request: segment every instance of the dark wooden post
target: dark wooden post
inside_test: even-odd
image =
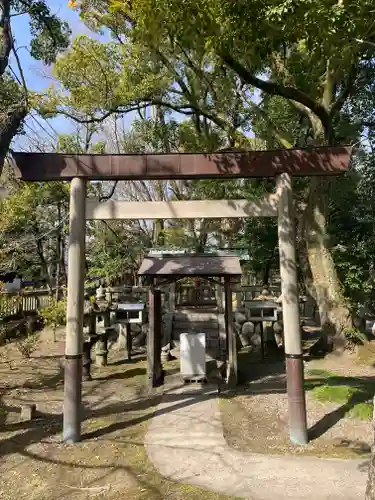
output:
[[[91,380],[91,366],[92,362],[91,355],[91,350],[92,346],[95,342],[95,340],[91,339],[87,341],[84,341],[83,346],[82,367],[82,379],[83,381],[87,381]]]
[[[83,345],[82,373],[82,378],[84,381],[91,380],[91,366],[92,362],[91,355],[91,349],[97,339],[96,334],[96,314],[93,312],[91,312],[89,318],[89,341],[85,341]]]
[[[79,441],[81,437],[81,417],[82,374],[83,330],[84,302],[85,247],[85,221],[86,199],[86,180],[81,178],[73,178],[71,182],[70,195],[69,240],[68,263],[68,284],[65,350],[64,395],[63,418],[63,438],[65,442],[72,443]]]
[[[127,358],[129,361],[131,360],[132,344],[131,323],[127,323],[126,326],[126,344],[127,354]],[[128,316],[130,315],[129,313]]]
[[[149,293],[149,333],[147,341],[147,366],[149,385],[150,388],[159,386],[163,381],[163,374],[161,360],[161,294],[160,290],[156,289],[152,286]]]
[[[226,319],[227,341],[228,356],[227,377],[227,381],[228,385],[233,386],[237,385],[238,378],[237,367],[237,347],[236,336],[234,330],[233,323],[232,300],[232,295],[230,277],[225,277],[224,285],[225,289],[225,315]]]
[[[298,288],[295,248],[295,232],[292,199],[292,180],[289,174],[283,173],[277,178],[277,190],[280,195],[278,221],[278,230],[282,303],[286,365],[287,389],[289,409],[290,440],[295,444],[306,444],[308,440],[305,397],[303,361]]]

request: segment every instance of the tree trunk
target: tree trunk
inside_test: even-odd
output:
[[[266,261],[263,266],[261,271],[262,279],[262,286],[266,287],[269,286],[270,279],[271,261],[272,260],[266,260]]]
[[[55,294],[56,301],[60,300],[61,273],[62,242],[61,213],[61,205],[58,201],[57,209],[57,213],[58,227],[56,239],[56,274],[55,285],[56,289]]]
[[[314,294],[317,304],[323,329],[330,339],[336,340],[341,336],[343,329],[352,326],[351,316],[341,286],[330,250],[326,224],[327,202],[328,195],[327,190],[329,180],[325,178],[315,177],[311,179],[310,190],[304,220],[304,230],[307,252],[307,258],[311,272]]]
[[[369,465],[367,485],[366,491],[365,500],[375,500],[375,444],[373,443]],[[375,396],[374,400],[373,423],[373,434],[375,439]]]
[[[0,176],[1,174],[5,158],[9,150],[10,145],[13,138],[17,133],[23,121],[27,114],[27,111],[25,107],[22,107],[15,111],[7,113],[6,117],[1,117],[0,130]]]

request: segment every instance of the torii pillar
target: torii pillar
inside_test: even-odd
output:
[[[83,326],[84,306],[85,247],[85,222],[86,200],[86,180],[81,178],[73,178],[71,182],[70,193],[69,232],[67,306],[65,353],[64,394],[63,425],[63,439],[70,444],[81,440],[81,427],[82,411],[81,407],[82,379]]]
[[[282,302],[284,334],[284,342],[286,366],[287,389],[289,409],[289,422],[290,438],[292,443],[300,445],[309,443],[308,442],[305,395],[304,386],[303,360],[301,334],[297,272],[295,244],[295,223],[293,211],[292,186],[292,179],[289,174],[283,173],[277,179],[277,192],[279,193],[278,232]]]

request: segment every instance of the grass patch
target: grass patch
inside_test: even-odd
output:
[[[325,403],[335,403],[347,406],[347,415],[352,418],[366,421],[372,418],[372,412],[373,406],[372,399],[375,393],[375,381],[370,378],[352,377],[344,377],[325,370],[313,369],[308,372],[309,378],[305,382],[305,387],[307,391],[311,391],[311,393],[316,400]]]
[[[312,392],[316,400],[323,402],[329,402],[345,404],[359,391],[357,389],[349,386],[330,386],[322,385],[324,386],[317,387],[312,390]]]
[[[358,404],[351,409],[348,414],[351,418],[356,419],[367,421],[371,421],[373,414],[373,404],[369,402],[364,402]]]
[[[315,368],[317,369],[309,369],[307,373],[309,376],[318,377],[322,377],[327,378],[332,377],[337,375],[327,370],[321,369]]]

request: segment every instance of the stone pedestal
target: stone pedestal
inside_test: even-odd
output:
[[[107,332],[106,332],[99,334],[97,337],[95,355],[95,362],[97,366],[107,366],[108,348],[107,346],[108,342]]]
[[[92,342],[91,340],[89,341],[85,341],[83,344],[82,368],[82,379],[85,381],[91,380],[91,363],[92,365],[91,354]]]
[[[21,406],[21,413],[20,418],[22,422],[30,421],[34,419],[36,415],[36,405],[34,404],[25,404]]]

